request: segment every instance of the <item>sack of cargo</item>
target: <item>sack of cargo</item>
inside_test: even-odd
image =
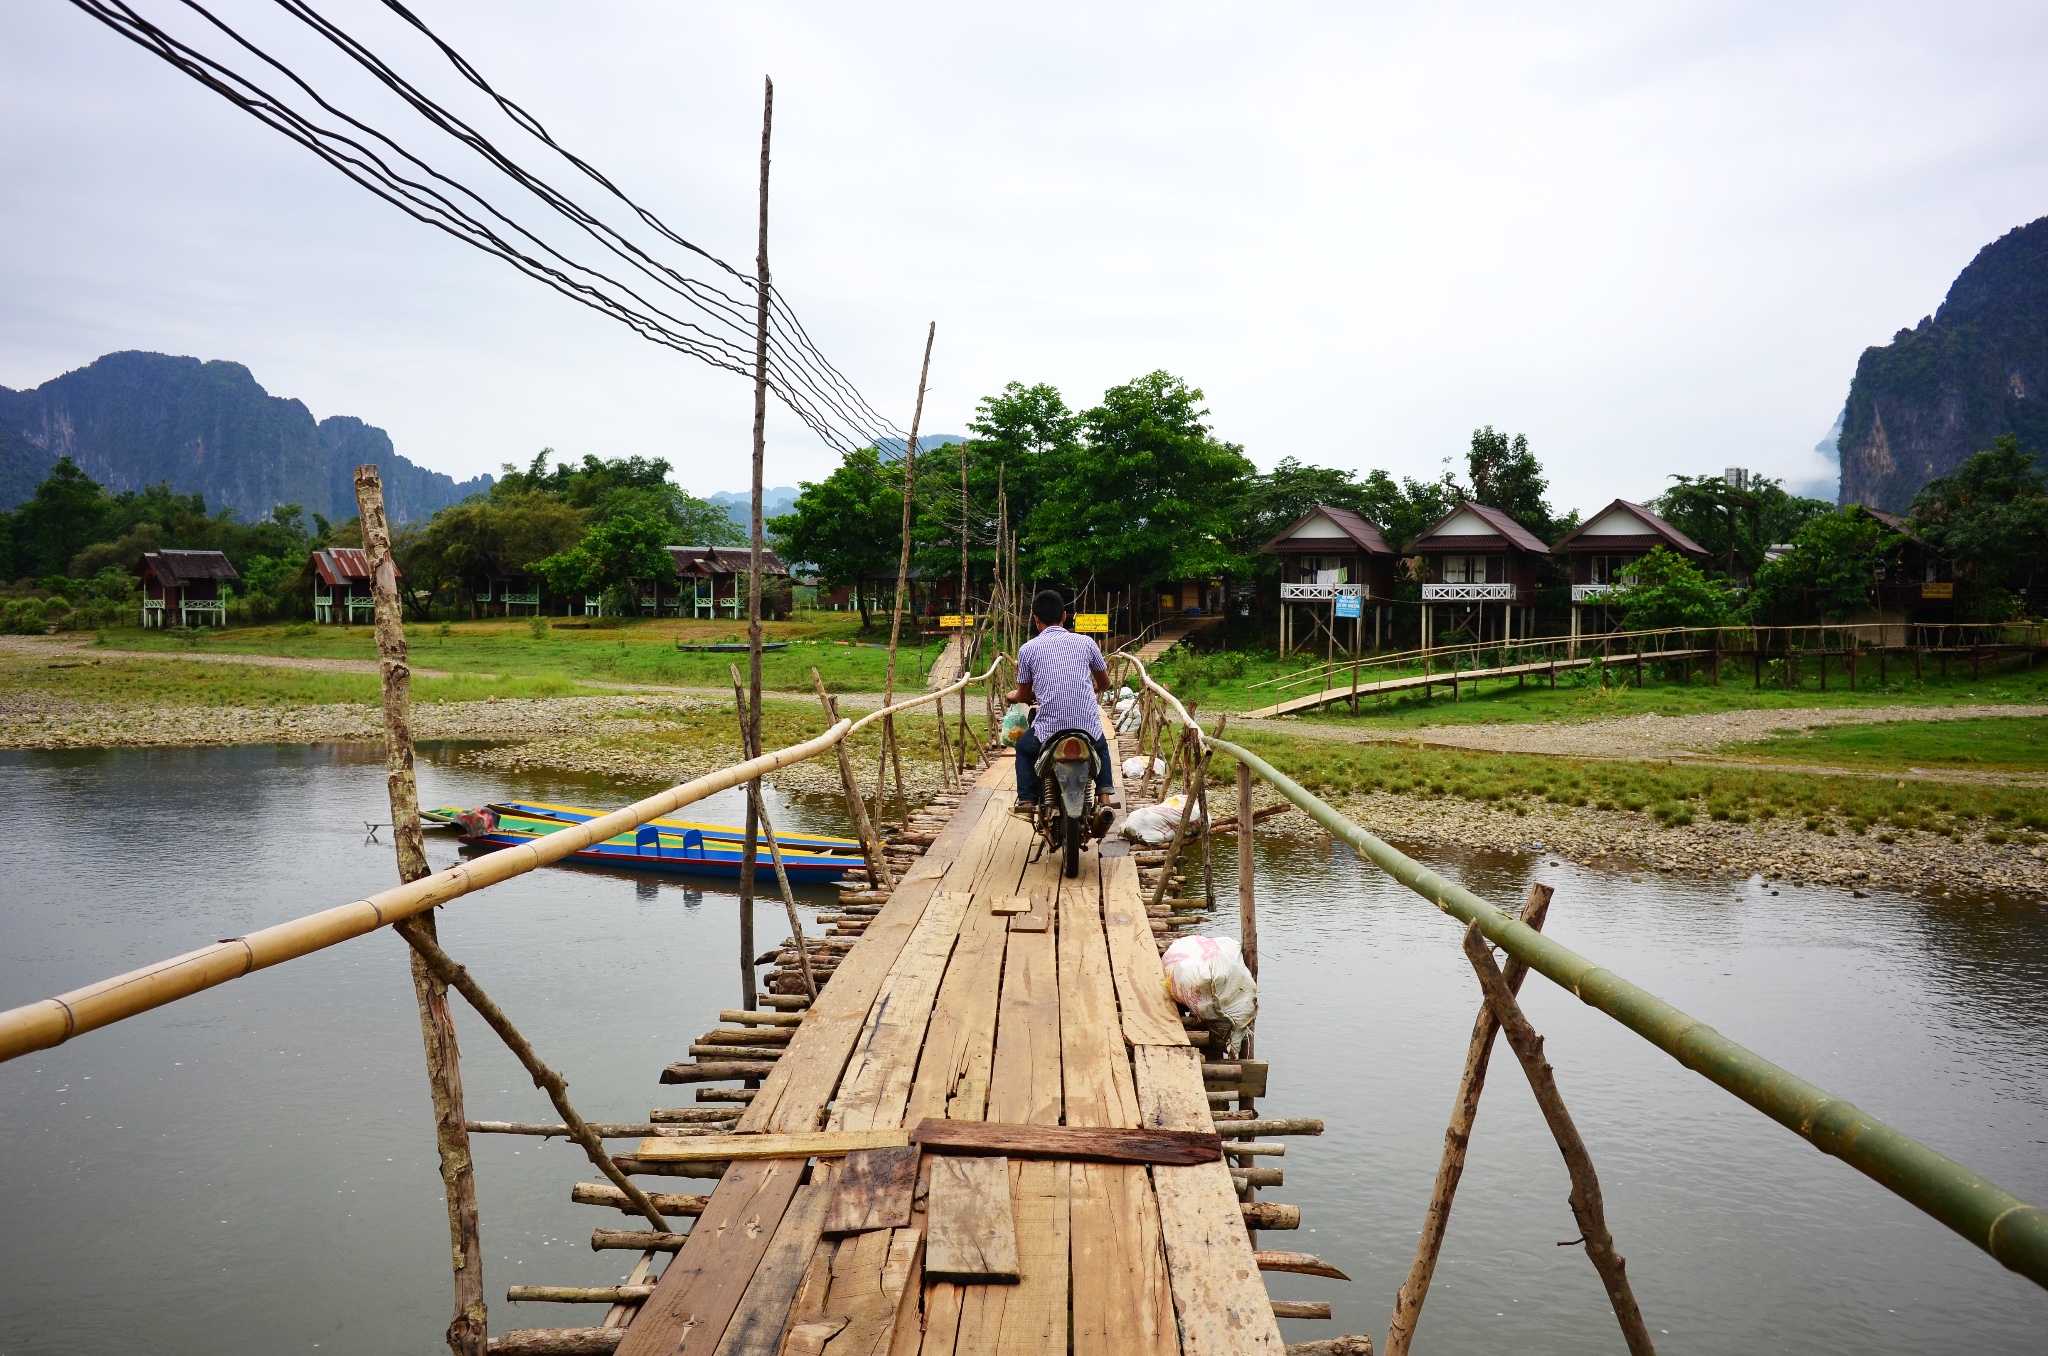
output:
[[[1122,775],[1127,782],[1134,781],[1147,775],[1148,759],[1141,755],[1126,759],[1122,765]],[[1149,760],[1151,774],[1156,775],[1163,775],[1168,767],[1164,759],[1154,757]]]
[[[1013,703],[1007,707],[1002,723],[1000,739],[1003,747],[1014,748],[1029,725],[1030,717],[1028,706],[1022,703]]]
[[[1228,1030],[1226,1056],[1235,1058],[1256,1019],[1258,1006],[1256,982],[1243,963],[1238,942],[1231,937],[1198,935],[1177,939],[1161,957],[1168,994],[1213,1031],[1226,1024]]]
[[[1170,841],[1186,809],[1187,799],[1185,795],[1175,795],[1156,805],[1141,807],[1131,812],[1124,822],[1121,831],[1130,840],[1148,845],[1164,845]],[[1199,809],[1197,809],[1195,822],[1199,823]]]

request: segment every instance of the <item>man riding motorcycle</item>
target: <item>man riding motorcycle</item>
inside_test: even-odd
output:
[[[1066,628],[1067,606],[1059,591],[1046,589],[1036,595],[1031,606],[1035,637],[1019,648],[1016,686],[1005,698],[1010,703],[1037,704],[1037,715],[1017,741],[1015,758],[1017,801],[1012,812],[1028,819],[1035,815],[1042,788],[1037,766],[1044,741],[1065,730],[1089,734],[1095,747],[1097,767],[1096,786],[1101,820],[1113,818],[1114,784],[1109,752],[1094,695],[1109,688],[1108,666],[1094,640]],[[1097,837],[1107,829],[1106,822],[1094,826]]]

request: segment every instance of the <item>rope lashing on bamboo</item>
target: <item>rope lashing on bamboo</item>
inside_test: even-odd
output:
[[[991,677],[992,669],[933,692],[920,694],[855,721],[842,720],[814,738],[700,777],[579,825],[568,826],[527,843],[500,849],[413,882],[349,903],[206,946],[54,997],[0,1012],[0,1062],[14,1059],[267,968],[365,935],[474,892],[538,869],[720,792],[824,753],[876,719],[940,699]]]

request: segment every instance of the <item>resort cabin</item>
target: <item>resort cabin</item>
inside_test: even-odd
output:
[[[1538,573],[1551,550],[1533,533],[1502,511],[1464,500],[1405,548],[1422,583],[1422,648],[1434,649],[1456,634],[1471,642],[1527,638],[1533,634]]]
[[[1259,549],[1280,559],[1280,652],[1284,655],[1299,649],[1316,650],[1319,632],[1326,650],[1341,649],[1351,656],[1362,652],[1368,612],[1372,618],[1373,648],[1381,646],[1393,599],[1396,554],[1377,525],[1351,510],[1319,504]]]
[[[208,626],[225,627],[227,592],[224,585],[240,578],[223,553],[213,550],[165,550],[144,554],[134,568],[142,583],[141,625],[146,628]]]
[[[312,552],[307,568],[312,576],[314,615],[316,623],[374,623],[374,600],[370,566],[366,552],[359,548],[335,547]]]
[[[1659,546],[1699,564],[1707,560],[1707,551],[1647,507],[1617,498],[1551,547],[1554,553],[1569,556],[1571,579],[1571,636],[1614,630],[1606,601],[1632,565]]]
[[[515,608],[521,610],[517,615],[538,615],[542,607],[542,590],[540,580],[522,568],[505,566],[487,556],[467,577],[464,584],[472,618],[492,616],[495,608],[497,615],[512,616]]]
[[[747,614],[746,576],[750,563],[749,547],[671,546],[667,548],[674,563],[680,586],[675,614],[683,617],[712,618],[724,615],[736,621]],[[790,572],[773,551],[763,549],[763,578],[787,578]],[[643,588],[642,604],[660,610],[659,593]]]
[[[1880,618],[1922,622],[1944,622],[1954,620],[1955,581],[1952,562],[1939,554],[1915,530],[1910,519],[1865,505],[1854,505],[1848,511],[1866,515],[1897,536],[1897,542],[1879,559],[1872,591],[1872,603]]]

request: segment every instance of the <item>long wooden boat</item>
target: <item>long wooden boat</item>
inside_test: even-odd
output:
[[[663,818],[576,852],[565,860],[620,869],[738,879],[743,873],[744,828]],[[487,850],[515,846],[603,815],[602,810],[537,802],[506,801],[466,810],[443,807],[431,812],[434,818],[454,826],[464,845]],[[851,868],[865,863],[857,840],[826,835],[778,833],[785,869],[792,882],[831,882]],[[764,841],[758,847],[755,874],[759,881],[773,880],[773,863]]]

